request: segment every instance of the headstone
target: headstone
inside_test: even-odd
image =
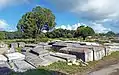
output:
[[[15,48],[11,47],[8,51],[8,53],[14,53],[16,51]]]
[[[11,43],[10,46],[12,48],[18,48],[18,43]]]
[[[18,42],[18,47],[23,47],[21,48],[25,47],[25,43],[23,42]]]

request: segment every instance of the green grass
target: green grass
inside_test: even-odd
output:
[[[114,52],[110,55],[106,57],[104,57],[105,59],[113,57],[111,58],[117,58],[118,60],[119,56],[119,51],[115,51],[117,52]]]
[[[21,53],[21,49],[23,48],[20,47],[15,49],[17,50],[16,51]]]
[[[40,68],[48,70],[53,70],[62,72],[68,74],[66,73],[70,74],[73,74],[79,72],[83,72],[88,68],[86,67],[74,65],[67,65],[67,63],[65,62],[57,62],[55,63],[50,65],[46,67],[40,67]]]
[[[9,39],[1,40],[8,44],[9,44],[13,42],[19,42],[32,43],[36,43],[42,41],[40,42],[44,42],[56,40],[69,41],[82,41],[82,39],[80,38],[39,38],[39,40],[35,39]]]
[[[2,41],[6,42],[5,43],[9,44],[13,42],[21,42],[30,43],[34,43],[35,41],[35,39],[7,39]]]

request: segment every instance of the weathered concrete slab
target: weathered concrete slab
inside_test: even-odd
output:
[[[80,59],[84,61],[85,62],[93,61],[93,53],[92,48],[84,47],[66,47],[59,50],[62,54],[63,53],[74,55],[78,58],[76,59]]]
[[[6,62],[7,60],[7,58],[5,56],[1,55],[0,56],[0,62]]]
[[[49,45],[47,44],[49,43],[41,42],[37,44],[40,45],[44,46]]]
[[[8,45],[3,43],[0,43],[0,54],[2,54],[7,53],[8,49]]]
[[[35,67],[34,67],[25,61],[22,61],[16,60],[12,62],[15,64],[15,65],[17,69],[16,71],[19,72],[24,72],[31,69],[35,69]]]
[[[36,67],[43,66],[47,66],[55,62],[60,61],[66,61],[64,60],[63,59],[52,56],[48,55],[40,56],[35,55],[31,53],[27,53],[25,54],[26,56],[25,60]]]
[[[39,56],[40,54],[40,56],[45,54],[45,55],[50,53],[46,50],[38,46],[34,48],[30,51],[33,53]]]
[[[25,55],[24,55],[20,53],[17,52],[13,53],[5,54],[5,55],[8,59],[9,61],[16,60],[24,60],[25,59]]]
[[[44,60],[41,64],[41,66],[47,66],[59,61],[63,61],[66,62],[66,60],[56,57],[48,55],[46,56],[40,57]]]
[[[103,58],[105,55],[106,57],[106,52],[104,47],[100,47],[98,46],[96,47],[97,46],[93,47],[94,55],[94,60],[99,60]]]
[[[59,52],[55,53],[50,53],[52,57],[53,56],[64,59],[68,61],[72,61],[72,62],[76,61],[76,56],[75,55],[71,55],[62,53],[57,53]]]
[[[37,44],[25,44],[25,47],[29,47],[33,48],[39,45]]]
[[[8,62],[0,62],[0,67],[6,67],[10,68],[10,64],[9,66]]]
[[[37,56],[31,53],[26,53],[25,56],[27,57],[24,59],[35,67],[39,67],[41,64],[42,61],[43,63],[43,60]]]
[[[119,43],[104,43],[105,46],[108,52],[108,54],[111,54],[112,52],[119,51]]]
[[[48,50],[52,49],[52,45],[46,45],[48,46],[44,46],[43,49]]]
[[[32,48],[29,47],[25,47],[20,50],[23,52],[30,52]]]
[[[50,49],[51,49],[52,45],[48,45],[49,43],[40,42],[38,45],[38,46],[42,46],[44,50],[45,49],[47,50]]]

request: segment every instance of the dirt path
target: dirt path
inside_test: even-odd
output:
[[[100,69],[100,70],[89,73],[86,75],[119,75],[119,63],[117,64],[111,65],[102,69]]]

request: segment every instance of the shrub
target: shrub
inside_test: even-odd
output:
[[[35,42],[35,43],[42,42],[48,42],[49,39],[47,38],[37,38]]]

